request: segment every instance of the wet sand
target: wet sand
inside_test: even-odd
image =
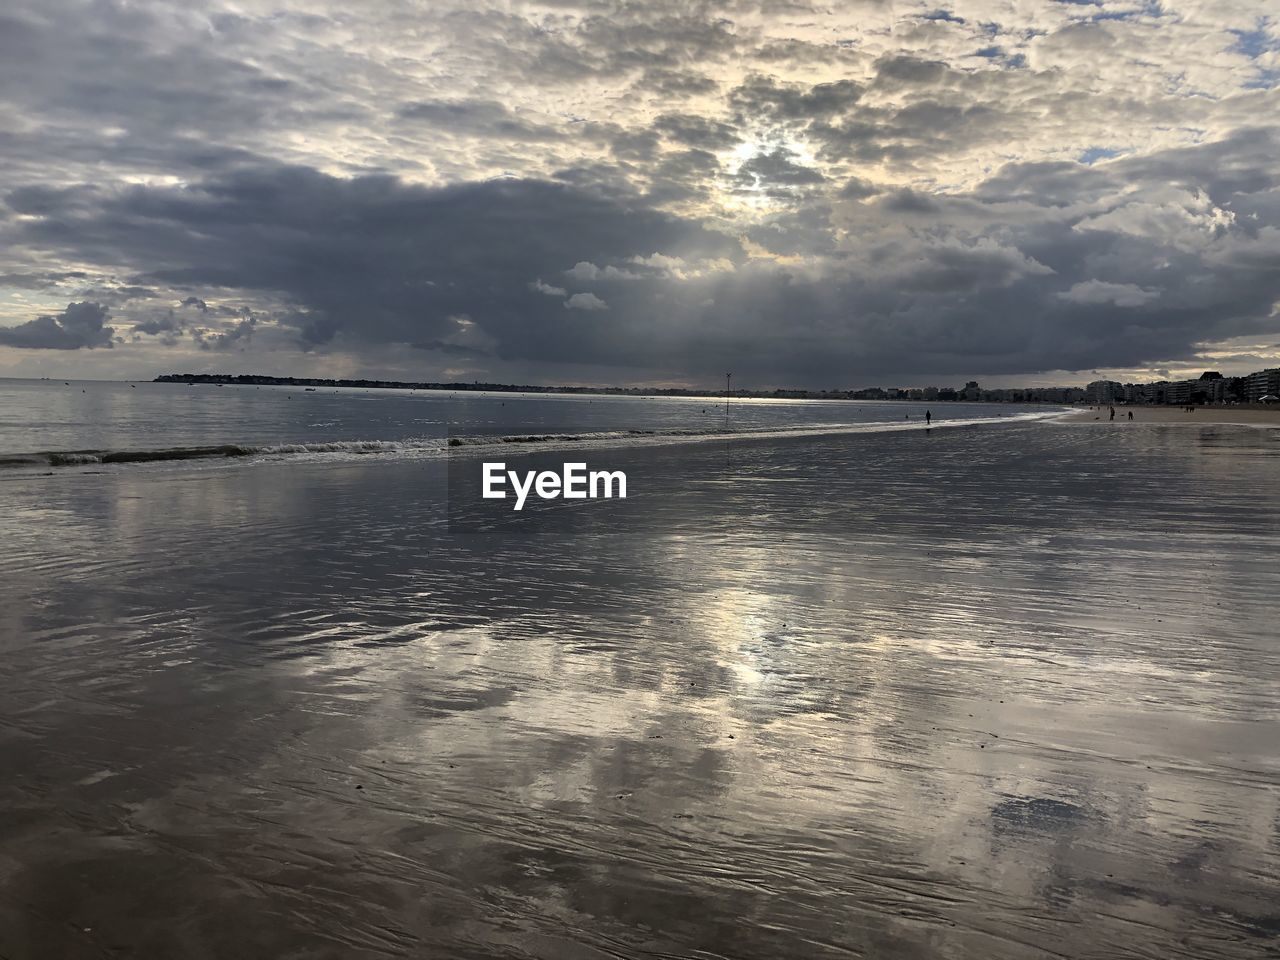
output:
[[[1280,932],[1280,641],[1275,630],[1280,583],[1280,445],[1276,431],[1223,427],[1099,431],[1087,424],[1045,423],[619,452],[607,462],[632,478],[628,500],[518,519],[440,501],[438,464],[282,464],[200,470],[129,468],[4,483],[0,558],[0,957],[827,957],[1266,957]]]
[[[1201,425],[1226,424],[1280,426],[1280,405],[1268,408],[1258,407],[1200,406],[1189,412],[1178,406],[1117,406],[1115,423],[1128,423],[1127,414],[1131,410],[1134,414],[1134,422],[1147,423],[1195,424]],[[1077,410],[1065,418],[1073,422],[1110,422],[1108,408]]]

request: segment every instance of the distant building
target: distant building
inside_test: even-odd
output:
[[[1144,404],[1150,402],[1150,395],[1147,384],[1141,384],[1129,383],[1122,386],[1122,398],[1126,404]]]
[[[1123,386],[1120,382],[1105,380],[1090,382],[1085,389],[1085,400],[1092,404],[1111,404],[1123,399]]]
[[[1190,404],[1193,399],[1193,391],[1199,382],[1192,380],[1181,380],[1167,383],[1165,403],[1181,405]]]
[[[983,390],[977,381],[967,381],[963,388],[937,387],[884,388],[868,387],[855,390],[793,391],[774,390],[774,396],[817,396],[827,398],[886,399],[908,399],[927,402],[978,401],[1015,403],[1030,402],[1067,404],[1085,402],[1096,405],[1126,404],[1220,404],[1244,401],[1256,402],[1264,396],[1280,396],[1280,366],[1240,377],[1224,376],[1220,371],[1206,371],[1194,379],[1148,383],[1122,383],[1110,380],[1096,380],[1083,387],[1005,387]]]
[[[1240,393],[1246,402],[1258,402],[1263,396],[1274,395],[1280,395],[1280,368],[1268,368],[1242,378]]]
[[[1239,397],[1241,378],[1229,377],[1219,377],[1214,379],[1202,382],[1202,387],[1206,394],[1206,402],[1219,404],[1238,401]]]

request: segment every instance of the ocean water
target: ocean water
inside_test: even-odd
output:
[[[233,386],[0,379],[0,469],[204,459],[302,457],[332,461],[357,456],[440,456],[450,440],[465,446],[511,441],[608,445],[643,444],[727,434],[874,429],[922,424],[927,409],[938,424],[1049,415],[1056,408],[1037,405],[763,400],[731,399],[727,413],[724,399],[559,395],[327,388]]]
[[[4,958],[214,956],[537,958],[1250,958],[1274,956],[1280,914],[1280,430],[999,418],[946,429],[807,431],[832,421],[832,405],[756,411],[760,435],[603,443],[591,456],[633,478],[627,500],[547,504],[522,516],[485,501],[439,497],[446,460],[392,455],[272,456],[9,469],[0,485],[0,952]],[[5,449],[161,449],[167,444],[299,442],[292,403],[351,410],[339,437],[402,439],[423,411],[451,409],[444,400],[226,397],[165,401],[174,414],[230,404],[241,419],[177,424],[114,385],[109,394],[133,413],[114,426],[64,397],[49,441],[34,445],[6,404]],[[597,414],[595,402],[538,399],[539,422],[497,398],[471,398],[465,436],[690,426],[688,408],[618,401],[633,417]],[[502,450],[518,465],[562,460],[552,448],[523,443]]]

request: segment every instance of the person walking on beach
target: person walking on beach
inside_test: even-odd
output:
[[[1129,422],[1134,420],[1134,415],[1132,410],[1128,411],[1128,418]]]
[[[1110,413],[1109,420],[1114,422],[1116,412],[1113,405],[1109,407]]]
[[[925,414],[926,420],[926,425],[927,427],[931,425],[931,412],[927,409]]]

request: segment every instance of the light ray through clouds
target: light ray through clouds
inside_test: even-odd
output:
[[[1230,373],[1275,363],[1280,332],[1280,25],[1263,2],[844,3],[835,7],[778,0],[738,3],[347,4],[262,2],[187,4],[42,1],[7,5],[0,35],[0,375],[141,377],[175,369],[535,381],[708,383],[733,368],[745,384],[815,386],[927,382],[978,376],[1008,382],[1214,362]]]

